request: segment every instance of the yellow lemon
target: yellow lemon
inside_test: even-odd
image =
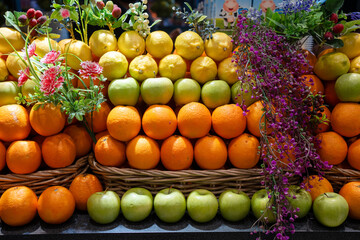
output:
[[[14,52],[8,55],[6,62],[6,66],[11,75],[17,78],[20,76],[19,72],[20,70],[24,70],[27,67],[25,63],[23,62],[24,58],[24,53],[20,52],[17,53],[22,57],[20,57]]]
[[[177,53],[185,59],[189,60],[193,60],[202,55],[204,51],[204,43],[202,39],[197,33],[191,31],[187,31],[182,33],[176,38],[175,43],[175,48]]]
[[[356,57],[350,61],[350,68],[349,72],[352,73],[360,73],[360,56]]]
[[[169,35],[166,32],[162,31],[156,31],[154,32],[153,32],[147,37],[146,42],[146,51],[150,54],[155,58],[159,58],[160,59],[171,53],[173,49],[173,42]]]
[[[232,57],[228,57],[219,63],[218,68],[218,75],[219,79],[226,81],[229,85],[231,85],[238,81],[237,69],[238,69],[236,64],[233,62],[232,61]]]
[[[117,40],[115,36],[111,31],[107,30],[96,30],[91,36],[89,40],[89,46],[92,52],[95,56],[100,57],[106,53],[112,51],[116,51],[117,49]]]
[[[214,60],[217,61],[221,61],[226,58],[229,57],[232,52],[233,45],[232,42],[231,37],[224,33],[220,32],[215,32],[217,33],[212,34],[212,38],[207,39],[205,42],[205,49],[206,55],[210,57]]]
[[[9,74],[8,69],[7,71],[6,63],[4,59],[0,58],[0,81],[2,81],[6,80]]]
[[[106,53],[100,58],[99,63],[100,66],[103,67],[103,75],[110,81],[114,79],[122,78],[126,73],[128,68],[128,62],[126,58],[122,53],[115,51],[111,51]]]
[[[345,73],[347,73],[350,68],[350,61],[348,57],[344,53],[338,52],[332,52],[324,55],[319,58],[315,65],[314,70],[315,73],[320,79],[329,81],[334,80],[335,80],[340,76]]]
[[[137,32],[133,31],[126,31],[121,34],[118,40],[118,47],[119,51],[125,55],[128,59],[132,59],[138,56],[143,54],[145,50],[145,40]]]
[[[207,81],[214,80],[217,74],[217,67],[215,62],[209,57],[205,56],[206,57],[199,57],[192,62],[190,69],[191,77],[195,80],[202,84],[206,83]]]
[[[61,49],[60,45],[54,40],[43,36],[38,38],[33,41],[35,43],[36,47],[35,52],[39,57],[43,57],[49,52],[52,50],[57,51],[61,51]],[[51,45],[51,50],[50,48]]]
[[[65,53],[65,45],[73,40],[74,39],[69,38],[71,39],[63,39],[58,42],[58,44],[59,44],[61,48],[61,52],[64,53]]]
[[[78,40],[73,40],[65,44],[65,48],[64,51],[66,55],[66,57],[67,65],[76,70],[78,70],[82,67],[80,65],[81,61],[92,61],[92,53],[90,47],[83,42]]]
[[[161,77],[166,77],[173,81],[177,81],[176,80],[184,77],[186,73],[186,69],[187,67],[186,63],[182,57],[178,55],[172,54],[170,54],[160,60],[159,65],[159,73]]]
[[[360,55],[360,34],[358,33],[352,32],[340,37],[341,40],[343,41],[344,45],[342,48],[338,48],[337,51],[346,54],[349,59],[351,59]]]
[[[13,29],[6,27],[1,27],[0,30],[0,52],[4,54],[6,54],[10,53],[14,51],[13,49],[6,40],[8,40],[13,47],[18,51],[25,47],[25,42],[20,33],[14,29]]]
[[[143,81],[148,78],[155,78],[158,72],[158,67],[155,60],[151,57],[147,55],[141,55],[136,57],[131,61],[131,62],[129,66],[129,72],[132,77],[139,81]]]

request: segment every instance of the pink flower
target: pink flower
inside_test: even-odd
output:
[[[60,13],[63,18],[67,18],[70,17],[70,11],[68,9],[62,8],[60,9]]]
[[[60,76],[59,75],[61,71],[59,66],[55,66],[46,70],[43,74],[41,80],[41,84],[40,91],[41,91],[47,96],[55,93],[56,90],[61,87],[63,82],[64,82],[64,77]]]
[[[37,54],[35,52],[36,48],[36,44],[35,43],[31,43],[33,44],[28,45],[27,51],[30,59],[33,56],[37,56]],[[23,50],[22,48],[22,52],[26,53],[25,54],[25,55],[24,59],[27,60],[26,51],[25,47]]]
[[[27,80],[29,79],[30,73],[28,66],[25,70],[20,70],[20,77],[18,79],[18,86],[20,86],[24,85]]]
[[[55,51],[53,50],[49,52],[40,60],[42,63],[49,64],[53,64],[58,61],[60,60],[58,59],[61,53],[61,51]]]
[[[97,78],[97,77],[102,73],[103,69],[97,62],[85,61],[84,61],[80,63],[81,67],[83,68],[79,70],[79,74],[80,74],[82,78],[87,79],[90,77],[93,79]]]

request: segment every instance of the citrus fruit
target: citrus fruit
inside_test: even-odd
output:
[[[158,67],[156,62],[153,58],[148,55],[142,55],[135,57],[130,63],[129,68],[129,72],[132,77],[139,81],[143,81],[146,79],[151,78],[155,78],[157,75],[158,71]]]
[[[329,48],[327,49],[326,49],[322,51],[318,54],[317,58],[319,58],[324,55],[331,52],[335,52],[336,50],[333,48]]]
[[[107,129],[107,118],[111,110],[109,104],[106,102],[102,102],[101,105],[100,109],[97,111],[92,111],[91,113],[87,113],[85,116],[87,122],[91,128],[94,133],[102,132],[103,131]]]
[[[360,170],[360,139],[358,139],[349,146],[347,159],[350,166],[354,168],[355,169]]]
[[[94,175],[85,173],[86,174],[81,174],[75,177],[73,181],[72,181],[70,185],[69,190],[72,194],[75,200],[76,208],[77,209],[82,211],[86,211],[87,209],[87,201],[90,196],[94,193],[103,191],[102,185],[101,184],[98,178]]]
[[[0,81],[2,81],[6,80],[9,74],[7,67],[6,68],[6,63],[4,59],[0,58]]]
[[[204,50],[204,43],[201,37],[196,33],[192,31],[185,31],[178,36],[175,41],[175,48],[177,53],[185,59],[189,60],[193,60],[197,58],[203,54]]]
[[[140,115],[137,109],[131,106],[117,106],[111,110],[108,116],[107,121],[107,128],[111,136],[116,139],[120,141],[128,141],[137,136],[141,128],[141,120]]]
[[[211,128],[211,114],[208,108],[204,104],[196,102],[192,102],[185,105],[179,110],[177,118],[178,122],[178,128],[182,136],[189,138],[199,138],[203,137],[208,134]]]
[[[337,51],[341,52],[347,55],[349,59],[351,59],[360,55],[360,34],[358,33],[353,32],[349,33],[340,37],[341,40],[343,41],[344,45],[343,47],[337,49]]]
[[[317,58],[314,53],[311,52],[307,50],[303,50],[305,58],[306,59],[308,63],[311,68],[315,68],[314,67],[317,61]],[[302,69],[307,72],[309,72],[310,69],[305,69],[304,65],[303,67],[302,65]]]
[[[311,91],[313,95],[320,94],[324,94],[324,86],[320,79],[315,75],[303,75],[302,77],[304,80],[305,85],[310,88],[310,92]]]
[[[332,131],[328,132],[324,132],[317,135],[315,137],[321,141],[319,149],[317,150],[319,154],[322,161],[326,161],[329,163],[327,164],[335,165],[339,164],[344,161],[347,155],[348,149],[346,142],[343,138],[343,137],[336,133]]]
[[[7,165],[11,172],[18,174],[28,174],[36,171],[39,167],[41,163],[41,150],[38,144],[34,141],[25,141],[22,140],[18,141],[14,141],[8,148],[6,152],[6,161]]]
[[[100,57],[99,64],[103,69],[103,75],[110,81],[114,79],[121,78],[125,75],[128,69],[128,62],[126,58],[122,53],[115,51],[109,51],[104,54]]]
[[[191,165],[193,161],[193,147],[190,141],[186,138],[178,135],[174,135],[164,140],[161,146],[161,161],[165,168],[169,170],[183,170],[188,169]]]
[[[230,85],[232,85],[238,81],[237,66],[233,61],[232,63],[232,57],[228,57],[221,61],[218,66],[218,76],[220,80],[224,80],[225,81]]]
[[[36,82],[30,79],[28,79],[21,88],[21,92],[23,96],[24,96],[27,101],[30,101],[30,94],[34,95],[35,91],[35,86],[37,85]]]
[[[238,106],[234,104],[227,104],[222,106],[217,107],[212,113],[212,125],[214,130],[220,137],[228,139],[236,137],[243,133],[246,127],[246,118],[244,114],[242,109]]]
[[[0,212],[1,220],[5,223],[11,226],[22,226],[27,224],[31,222],[35,217],[37,213],[37,207],[38,203],[36,194],[29,188],[25,186],[15,186],[17,187],[12,187],[6,190],[2,195],[0,199]]]
[[[20,76],[20,72],[21,70],[25,70],[26,66],[27,65],[23,62],[25,57],[24,53],[19,52],[20,57],[15,53],[10,53],[7,58],[6,61],[6,66],[8,70],[13,77],[17,78]]]
[[[117,140],[109,135],[105,135],[99,139],[95,145],[94,152],[96,160],[101,164],[105,166],[109,166],[118,167],[125,163],[126,159],[125,158],[125,145],[124,143]]]
[[[155,168],[158,164],[160,160],[160,150],[157,142],[151,138],[142,135],[138,135],[129,142],[127,143],[126,148],[126,156],[128,160],[130,166],[136,169],[151,169]]]
[[[330,122],[331,117],[331,113],[329,109],[325,106],[321,106],[322,110],[323,109],[322,113],[321,111],[319,112],[323,115],[320,118],[320,119],[322,122],[317,126],[316,133],[319,133],[328,131],[330,128],[331,123]],[[325,114],[325,118],[324,120],[324,116]]]
[[[16,30],[11,28],[5,27],[1,27],[0,30],[0,53],[5,54],[7,54],[14,51],[12,47],[11,46],[12,45],[15,49],[15,50],[20,51],[25,46],[25,42],[22,37],[20,33]],[[10,43],[11,45],[10,44],[9,46],[8,40]]]
[[[246,118],[247,120],[247,124],[246,124],[248,129],[251,134],[257,137],[259,137],[261,136],[260,129],[260,120],[261,122],[261,128],[263,132],[264,130],[263,128],[266,126],[263,126],[265,121],[264,118],[264,112],[265,114],[263,103],[262,105],[261,101],[257,101],[249,106],[248,109],[249,111]]]
[[[205,56],[206,57],[199,57],[194,60],[191,64],[190,70],[191,76],[192,78],[202,84],[206,83],[207,81],[214,80],[217,74],[217,67],[215,62],[210,58]]]
[[[350,61],[350,68],[349,72],[352,73],[359,73],[360,75],[360,56],[359,56],[357,57],[356,57]]]
[[[191,102],[197,102],[200,100],[201,88],[198,82],[192,79],[186,78],[181,78],[183,79],[178,79],[174,84],[174,100],[176,105],[184,105]]]
[[[63,133],[59,133],[59,134],[51,136],[46,138],[42,144],[42,149],[41,147],[43,159],[47,166],[54,168],[62,168],[71,165],[74,161],[76,157],[76,146],[73,139],[67,134]]]
[[[162,58],[171,53],[173,49],[173,42],[169,35],[166,32],[162,31],[154,31],[147,36],[146,41],[146,51],[156,58]]]
[[[118,48],[120,52],[126,56],[126,58],[131,59],[135,58],[135,57],[143,54],[145,50],[145,40],[135,31],[124,31],[120,36],[118,40]]]
[[[117,40],[115,36],[110,30],[100,30],[94,31],[89,40],[89,46],[92,52],[95,56],[100,57],[104,54],[110,51],[116,51],[117,49]]]
[[[97,142],[101,137],[108,135],[110,135],[108,131],[106,130],[101,132],[100,132],[96,134],[95,133],[95,138]],[[97,143],[93,142],[92,145],[93,151],[95,148],[95,144]]]
[[[359,134],[360,134],[360,104],[356,103],[338,103],[334,108],[331,114],[331,124],[334,131],[345,137],[353,137]]]
[[[219,32],[215,32],[217,33],[213,33],[211,37],[205,40],[205,44],[204,44],[206,55],[213,59],[214,60],[219,62],[230,56],[231,55],[233,46],[231,37],[225,33]]]
[[[217,136],[209,135],[201,138],[196,141],[194,148],[194,157],[197,164],[200,168],[210,170],[219,169],[224,166],[227,159],[227,149],[225,144],[223,140]]]
[[[315,65],[314,70],[315,73],[320,79],[329,81],[330,80],[335,80],[340,76],[343,74],[347,73],[350,68],[350,61],[348,57],[344,54],[340,52],[332,52],[324,55],[319,58]]]
[[[335,86],[336,80],[334,81],[325,81],[324,88],[325,86],[325,91],[324,89],[325,95],[325,102],[328,104],[332,107],[334,107],[337,103],[341,102],[340,101],[337,96],[335,89]]]
[[[244,133],[239,136],[231,140],[228,146],[228,154],[230,162],[236,167],[243,169],[247,169],[255,167],[258,162],[260,157],[259,148],[260,144],[258,139],[252,135]]]
[[[175,81],[179,79],[184,77],[186,73],[186,67],[187,69],[186,63],[182,57],[178,55],[173,54],[169,54],[160,60],[159,65],[159,73],[161,77],[166,77],[173,81]]]
[[[76,40],[72,40],[65,44],[64,51],[65,57],[66,55],[66,64],[72,68],[73,69],[77,70],[82,69],[80,65],[81,61],[93,61],[92,54],[90,47],[87,45],[82,41]]]
[[[360,102],[360,74],[358,73],[348,73],[342,75],[336,80],[335,87],[336,94],[340,101],[345,102]]]
[[[360,220],[360,209],[359,205],[360,197],[360,182],[356,181],[358,182],[351,182],[347,183],[340,189],[339,194],[344,197],[347,202],[349,206],[349,217],[353,219]]]
[[[320,195],[327,192],[333,192],[333,188],[331,184],[326,178],[318,176],[319,175],[310,175],[310,176],[306,178],[303,182],[305,185],[305,189],[308,190],[312,198],[312,202],[313,201]]]
[[[38,56],[42,58],[43,57],[49,52],[52,50],[57,51],[61,51],[61,48],[59,44],[54,40],[44,36],[41,36],[37,38],[32,42],[36,45],[35,52]]]
[[[209,81],[204,84],[201,90],[201,98],[203,103],[209,108],[215,108],[222,105],[229,103],[231,97],[231,93],[229,85],[224,81],[222,80],[211,80],[213,81]]]
[[[63,39],[58,42],[58,43],[61,48],[61,52],[64,53],[65,53],[66,48],[65,50],[65,48],[66,44],[72,41],[74,39],[69,38],[67,39]]]
[[[66,222],[72,215],[75,209],[75,200],[71,192],[67,188],[60,186],[52,186],[43,191],[39,198],[38,203],[38,212],[41,219],[45,222],[49,224],[60,224]]]
[[[0,106],[11,104],[16,104],[17,102],[16,98],[20,92],[20,89],[15,81],[7,81],[3,82],[0,82]]]
[[[87,131],[85,127],[78,125],[71,125],[67,127],[66,127],[63,132],[69,135],[73,140],[75,144],[76,148],[76,157],[78,158],[84,156],[90,152],[92,145],[92,139],[90,135]]]
[[[160,78],[149,78],[144,81],[141,85],[140,89],[141,93],[141,96],[145,103],[149,105],[158,104],[167,104],[171,99],[173,95],[174,89],[174,87],[172,81],[168,78],[162,77]]]
[[[256,97],[252,90],[252,88],[250,84],[245,82],[245,83],[238,81],[239,82],[235,82],[231,87],[231,96],[233,103],[236,103],[241,105],[244,104],[247,106],[249,106],[255,102],[256,101]]]
[[[47,103],[43,104],[37,102],[31,109],[29,119],[30,119],[30,123],[33,129],[39,134],[45,136],[50,136],[59,133],[64,128],[66,119],[64,113],[60,109],[60,105],[55,106],[51,103]]]
[[[0,171],[5,167],[6,161],[6,149],[3,143],[0,140]]]
[[[27,138],[30,133],[31,129],[28,112],[23,106],[15,104],[5,105],[0,107],[0,140],[7,142],[9,142],[17,140],[21,140]]]
[[[139,84],[134,78],[128,78],[124,79],[116,79],[112,81],[111,82],[108,88],[108,95],[111,102],[114,106],[121,105],[126,105],[135,106],[138,101],[140,93],[140,89]]]
[[[142,127],[146,135],[154,139],[160,140],[167,138],[172,135],[175,131],[177,127],[177,121],[176,116],[173,110],[169,106],[165,105],[153,105],[146,109],[143,115],[142,120]]]

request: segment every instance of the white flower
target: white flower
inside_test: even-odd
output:
[[[143,5],[144,4],[147,4],[148,1],[146,0],[142,0]]]
[[[138,32],[140,35],[143,35],[144,32],[142,30]]]
[[[134,19],[135,21],[138,20],[139,17],[138,16],[134,16]]]
[[[150,16],[146,13],[144,13],[143,16],[144,18],[148,18]]]
[[[139,1],[138,3],[137,1],[134,5],[135,8],[138,8],[140,5]]]
[[[134,8],[134,4],[132,3],[130,3],[129,6],[129,8]]]
[[[138,26],[137,24],[137,30],[141,30],[142,28],[143,27],[139,24]]]
[[[131,8],[131,12],[134,13],[136,12],[136,9],[135,8]]]
[[[143,23],[147,25],[149,24],[149,20],[144,20],[144,22]]]
[[[140,18],[136,21],[139,23],[143,23],[143,19],[141,18]]]
[[[147,34],[150,34],[150,27],[148,27],[146,31]]]
[[[145,10],[147,9],[147,6],[145,5],[143,5],[142,9]]]
[[[144,38],[148,35],[144,32],[142,35]]]

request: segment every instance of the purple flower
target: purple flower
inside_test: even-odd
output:
[[[250,7],[248,10],[246,17],[252,21],[256,23],[260,22],[262,14],[262,11],[259,9],[254,8]]]
[[[298,12],[305,11],[310,11],[312,6],[316,3],[316,0],[284,0],[284,1],[280,3],[278,7],[282,9],[285,15],[293,14]]]
[[[350,16],[351,20],[360,20],[360,12],[353,12],[349,14],[346,15]]]

